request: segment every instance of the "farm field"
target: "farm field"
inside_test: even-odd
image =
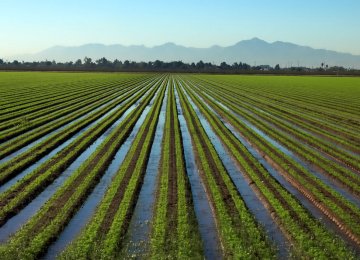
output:
[[[112,259],[137,258],[170,259],[358,259],[360,255],[360,78],[346,77],[239,76],[231,75],[123,73],[94,73],[2,72],[0,76],[0,259]]]

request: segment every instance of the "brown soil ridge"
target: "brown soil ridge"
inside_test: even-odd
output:
[[[351,240],[360,246],[360,241],[358,237],[341,221],[324,205],[316,200],[308,190],[306,189],[299,183],[290,176],[288,172],[287,172],[279,165],[268,156],[247,138],[237,129],[238,131],[245,140],[255,148],[257,152],[263,156],[265,160],[279,172],[289,183],[299,191],[307,198],[318,208],[322,211],[324,215],[325,215],[336,224],[343,233]],[[217,112],[222,112],[217,109]],[[282,200],[283,203],[287,201]],[[223,113],[221,116],[224,117]],[[286,163],[289,164],[289,162]],[[278,197],[279,198],[280,194]]]
[[[167,199],[168,204],[166,214],[168,220],[166,228],[166,237],[169,238],[174,236],[173,233],[177,231],[177,216],[178,194],[178,188],[177,183],[178,173],[176,161],[176,151],[174,121],[173,100],[172,95],[169,101],[170,101],[170,108],[171,106],[170,115],[170,143],[169,147],[170,151],[169,159],[170,157],[168,173],[167,175],[168,177],[168,195],[167,193],[168,201]]]
[[[10,211],[6,217],[0,220],[0,226],[2,226],[8,219],[16,214],[22,208],[29,202],[50,183],[60,175],[62,171],[64,171],[77,157],[77,156],[87,149],[87,145],[84,145],[82,149],[75,154],[69,158],[65,164],[58,167],[56,171],[53,172],[52,176],[48,179],[44,181],[43,185],[40,185],[37,189],[33,190],[26,201],[24,201],[11,211]],[[25,189],[29,184],[48,170],[57,162],[54,160],[49,161],[45,166],[35,175],[23,182],[17,189],[10,193],[0,201],[0,207],[6,206],[8,201],[9,201],[15,197]],[[100,133],[87,141],[86,144],[89,144],[95,141],[100,135],[106,131],[105,127],[104,130]],[[82,139],[77,141],[76,144],[79,144],[88,137],[91,133],[88,132]],[[65,156],[68,153],[70,148],[66,148],[60,153]],[[110,122],[115,122],[119,118],[120,118],[123,113],[122,113],[115,118]]]

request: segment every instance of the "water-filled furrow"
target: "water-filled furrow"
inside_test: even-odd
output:
[[[291,137],[296,139],[298,142],[307,147],[307,148],[315,151],[325,158],[353,172],[357,173],[359,172],[355,170],[347,165],[343,162],[339,160],[337,160],[323,151],[293,136],[291,136]],[[278,131],[288,136],[289,136],[289,134],[282,130],[281,130],[274,124],[261,118],[253,112],[246,109],[235,104],[237,106],[245,112],[249,114],[258,120],[262,122],[264,122],[274,128]],[[357,153],[343,147],[339,144],[335,142],[325,139],[324,138],[320,136],[320,138],[330,145],[334,146],[344,153],[347,153],[353,156],[357,157],[358,155]],[[219,101],[217,100],[216,100],[211,96],[207,93],[201,90],[198,90],[203,93],[208,97],[219,104],[221,107],[229,111],[231,110]],[[301,128],[301,131],[312,135],[317,136],[316,133],[311,132]],[[295,129],[299,129],[300,128],[296,125],[289,122],[285,122]],[[265,114],[269,114],[269,113],[258,108],[254,107],[254,109],[258,110],[260,112]],[[307,165],[312,168],[311,164],[307,164],[305,162],[305,165]],[[278,120],[280,120],[284,122],[283,118]]]
[[[58,254],[76,237],[89,221],[94,212],[101,201],[113,178],[119,169],[135,138],[146,117],[148,114],[160,89],[159,89],[150,102],[145,108],[126,141],[121,146],[104,174],[94,189],[87,198],[81,207],[76,213],[54,243],[49,247],[45,256],[44,259],[55,259]],[[139,102],[136,103],[129,109],[134,110],[138,106]],[[124,116],[126,117],[130,112],[130,111]]]
[[[220,139],[212,129],[209,123],[197,106],[191,99],[185,89],[183,90],[200,121],[204,129],[222,162],[226,170],[244,201],[246,205],[257,220],[264,228],[270,239],[275,242],[280,258],[286,258],[289,254],[289,243],[277,224],[271,216],[269,211],[268,211],[252,189],[242,173],[231,158],[232,157],[223,145]],[[220,117],[211,107],[204,103],[217,117]],[[197,96],[202,101],[201,97]]]
[[[32,98],[26,100],[26,99],[21,102],[21,108],[18,106],[13,104],[12,108],[9,112],[9,106],[6,112],[1,111],[0,116],[0,121],[4,122],[13,119],[13,114],[16,113],[16,114],[25,112],[24,110],[29,108],[34,109],[34,105],[36,107],[35,110],[30,111],[31,113],[36,112],[42,111],[44,107],[47,107],[61,104],[62,103],[76,99],[82,93],[87,90],[83,87],[80,89],[76,89],[74,93],[69,93],[71,88],[66,88],[66,87],[62,89],[62,92],[48,94],[48,98],[44,98],[44,96],[41,96],[41,90],[40,92],[35,88],[30,91],[30,95],[26,96],[32,96]],[[114,88],[115,82],[106,82],[108,83],[103,83],[96,88],[94,84],[89,85],[87,89],[92,89],[93,86],[95,89],[100,90],[99,86],[108,87],[112,85],[112,89],[116,89]],[[5,114],[7,117],[4,121],[3,118]],[[35,94],[37,91],[39,95],[40,93],[40,97]],[[77,84],[72,84],[73,88]],[[19,104],[18,99],[15,103]],[[12,118],[8,118],[11,114]],[[65,95],[63,94],[69,92]],[[36,100],[33,98],[36,97]],[[26,95],[25,93],[22,94]],[[107,89],[110,90],[110,88]],[[76,95],[73,94],[78,94]]]
[[[318,114],[319,111],[315,110],[307,110],[306,108],[307,112],[307,117],[322,124],[324,124],[330,126],[334,124],[338,124],[340,122],[334,122],[334,120],[339,121],[339,119],[332,119],[326,118],[328,119],[327,121],[325,116],[324,118],[322,114]],[[289,103],[290,102],[285,102],[285,107],[287,108],[294,109],[293,104]],[[345,126],[345,131],[351,133],[351,134],[356,136],[357,134],[357,132],[353,130],[348,129],[347,130]],[[226,93],[226,89],[222,89],[222,92]],[[312,111],[317,113],[317,115],[314,115],[314,114],[310,112]],[[275,101],[279,101],[279,100],[274,99],[269,102]],[[260,101],[256,100],[253,99],[254,102],[258,102]],[[252,93],[253,95],[256,94],[261,94],[259,93]],[[246,89],[243,89],[243,91],[246,91]],[[268,99],[267,104],[269,101]],[[283,100],[282,100],[281,101],[285,101]]]
[[[156,189],[158,177],[158,169],[162,151],[162,143],[166,116],[167,96],[167,90],[169,87],[169,82],[168,82],[159,116],[155,135],[150,154],[143,182],[135,208],[129,226],[126,236],[127,240],[125,244],[125,251],[130,257],[138,256],[140,257],[148,252],[149,241],[151,226],[153,222],[153,212],[156,196]]]
[[[266,121],[251,111],[247,109],[243,108],[241,108],[243,111],[249,114],[258,120],[259,120],[264,123],[269,125],[275,129],[283,134],[295,139],[300,143],[309,149],[313,150],[320,154],[320,155],[333,162],[340,165],[345,168],[349,170],[355,172],[359,172],[346,165],[344,162],[337,160],[323,151],[312,145],[305,142],[294,136],[290,135],[286,132],[278,128],[274,123],[267,121]],[[338,144],[334,142],[330,142],[329,140],[325,140],[327,143],[334,146],[340,150],[340,152],[347,153],[353,156],[358,156],[356,153],[344,148],[339,146]],[[290,123],[287,124],[291,125],[294,129],[298,129],[300,128],[295,125]],[[306,132],[308,132],[302,129],[301,130],[301,131]],[[314,135],[313,133],[309,132],[309,134]],[[311,167],[310,163],[308,167]]]
[[[28,113],[19,115],[9,120],[0,123],[0,132],[7,132],[12,129],[17,130],[14,123],[19,121],[22,117],[26,117],[32,123],[34,120],[39,121],[43,120],[46,121],[50,119],[51,122],[52,120],[47,116],[59,113],[66,113],[67,108],[75,108],[78,104],[86,101],[91,98],[96,98],[100,95],[103,95],[104,98],[111,96],[118,93],[118,89],[112,88],[114,89],[108,89],[104,91],[99,89],[95,92],[92,93],[86,97],[82,96],[90,93],[86,92],[88,93],[83,92],[81,96],[77,96],[74,100],[67,100],[58,104],[53,104],[45,109],[39,111],[33,112],[29,111]],[[76,110],[87,107],[92,103],[85,103],[82,107],[78,107]]]
[[[94,142],[61,174],[58,178],[43,191],[35,198],[23,209],[16,215],[7,221],[0,229],[0,242],[4,242],[8,239],[10,235],[17,231],[20,227],[36,213],[40,208],[57,190],[90,156],[111,132],[115,128],[124,120],[129,113],[135,109],[139,103],[133,105],[113,124]],[[149,107],[146,107],[145,111],[143,111],[147,113],[149,111]],[[145,98],[145,96],[142,96],[141,99]]]
[[[251,105],[254,110],[258,111],[258,112],[266,115],[270,115],[275,117],[279,120],[289,125],[295,129],[298,129],[304,132],[304,133],[312,135],[321,138],[321,139],[329,144],[334,146],[340,150],[345,153],[348,153],[354,156],[358,156],[358,154],[357,153],[350,150],[343,146],[342,144],[332,140],[324,138],[319,134],[310,130],[306,129],[305,127],[299,126],[298,125],[280,117],[279,115],[271,114],[268,112],[263,110],[263,109],[256,107],[252,106],[254,105],[246,102],[247,105]],[[253,112],[243,107],[239,107],[239,105],[235,103],[234,104],[243,110],[247,113],[248,113],[260,120],[264,120],[257,115]],[[214,98],[204,91],[202,90],[198,90],[207,95],[210,99],[214,100]],[[218,104],[220,105],[225,109],[230,110],[222,104]],[[269,123],[273,126],[277,128],[275,125],[268,121],[266,122]],[[308,147],[312,148],[314,147],[310,146]]]
[[[240,115],[230,109],[223,104],[219,101],[215,100],[218,104],[224,107],[243,122],[247,126],[279,150],[288,156],[299,164],[329,187],[336,191],[344,197],[355,205],[360,207],[360,199],[354,195],[331,178],[325,175],[314,169],[313,165],[302,160],[298,156],[275,140],[270,137],[262,131],[253,125],[248,121]]]
[[[28,131],[22,134],[30,135],[39,131],[39,128],[47,127],[60,122],[65,119],[72,115],[74,113],[76,113],[76,110],[75,112],[62,116],[44,124]],[[92,110],[83,115],[78,118],[63,125],[57,128],[56,128],[49,133],[36,140],[36,141],[43,140],[45,136],[48,136],[59,131],[72,124],[79,120],[79,118],[83,118],[90,114],[91,114],[96,110]],[[17,141],[17,140],[22,137],[18,135],[16,136],[11,138],[1,143],[1,145],[6,145]],[[105,104],[103,105],[105,105],[113,101],[114,99]],[[86,105],[91,107],[91,104]],[[118,100],[119,97],[114,98]]]
[[[233,134],[245,147],[262,165],[271,175],[275,179],[290,193],[309,211],[312,216],[322,223],[329,229],[334,231],[345,240],[348,241],[348,238],[342,233],[337,232],[338,228],[335,223],[328,218],[314,205],[301,193],[294,187],[275,169],[267,162],[264,158],[253,146],[248,140],[244,139],[238,131],[232,125],[222,118],[220,117],[221,120],[225,125]],[[351,242],[348,244],[351,246]]]
[[[58,128],[38,139],[25,146],[9,155],[0,160],[0,164],[6,162],[23,153],[30,149],[34,146],[40,143],[50,137],[51,135],[56,134],[72,125],[73,125],[87,117],[90,116],[103,108],[113,101],[113,100],[112,100],[107,103],[102,105],[96,109],[95,109],[80,117],[75,120],[64,125],[59,128]],[[124,95],[122,95],[114,99],[116,100],[122,97]],[[6,142],[10,142],[14,140],[10,140]]]
[[[315,136],[321,139],[325,142],[335,147],[344,153],[347,153],[353,156],[359,156],[359,154],[350,150],[343,146],[344,145],[333,140],[325,138],[320,134],[307,129],[306,128],[286,120],[277,115],[271,114],[259,108],[255,107],[254,108],[254,109],[261,113],[266,115],[270,115],[275,117],[282,122],[287,124],[293,128],[298,129],[302,131],[307,134]],[[253,116],[260,120],[262,119],[256,115],[256,114],[248,110],[246,111],[252,114],[252,116]],[[270,122],[266,121],[269,123],[274,126],[276,126]]]
[[[99,111],[110,104],[111,103],[115,102],[123,97],[123,96],[127,94],[125,93],[115,98],[95,109],[68,123],[60,127],[53,130],[49,133],[34,141],[16,151],[0,160],[0,164],[4,163],[14,158],[15,157],[20,155],[33,147],[38,144],[47,139],[51,136],[56,134],[65,129],[79,122],[85,118]],[[1,144],[2,145],[13,142],[15,140],[11,139]],[[139,91],[141,91],[141,85],[145,85],[145,83],[144,83],[136,87],[139,87]],[[36,129],[26,133],[36,132],[38,130]],[[152,83],[147,83],[145,87],[151,84]],[[115,108],[110,111],[114,111],[118,108]]]
[[[206,191],[205,186],[199,174],[199,171],[196,165],[194,152],[191,137],[187,125],[186,120],[183,114],[177,90],[175,88],[175,96],[180,127],[182,137],[186,169],[190,184],[192,197],[194,205],[195,213],[199,227],[200,235],[203,242],[204,254],[206,259],[222,259],[222,248],[221,243],[217,229],[215,216]]]
[[[95,121],[86,127],[81,130],[73,136],[63,143],[50,152],[50,153],[43,157],[38,161],[34,163],[10,180],[1,186],[0,187],[0,194],[8,189],[14,184],[18,181],[23,178],[34,170],[38,167],[43,163],[51,158],[59,152],[64,149],[79,136],[105,118],[120,108],[127,103],[128,103],[129,99],[128,99],[123,102],[115,107]],[[140,101],[136,101],[136,103],[129,108],[136,106],[139,102]],[[148,90],[144,95],[143,97],[147,95],[148,94],[150,90]],[[142,98],[138,99],[142,101]],[[127,113],[129,112],[124,112]]]

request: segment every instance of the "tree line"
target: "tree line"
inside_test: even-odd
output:
[[[224,62],[217,64],[202,61],[189,63],[185,63],[181,61],[176,61],[166,62],[158,60],[147,62],[138,62],[126,60],[122,61],[116,59],[113,61],[107,59],[104,57],[96,60],[86,57],[83,60],[79,59],[74,62],[72,61],[67,62],[45,61],[38,61],[28,62],[15,60],[13,61],[5,61],[0,58],[0,70],[29,70],[52,71],[108,71],[149,72],[181,72],[204,73],[238,73],[249,74],[253,73],[286,74],[360,74],[360,70],[351,69],[347,69],[343,67],[330,67],[321,63],[319,67],[315,68],[299,67],[291,67],[281,68],[278,63],[274,66],[266,65],[262,65],[252,66],[243,62],[236,62],[232,64],[228,64]]]

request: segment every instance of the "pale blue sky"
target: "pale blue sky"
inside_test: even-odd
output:
[[[111,44],[118,43],[127,45],[136,44],[143,44],[147,46],[152,46],[168,42],[174,42],[181,45],[199,47],[208,47],[215,44],[226,46],[231,45],[241,40],[257,37],[271,42],[277,40],[286,41],[318,48],[323,48],[356,54],[360,54],[360,0],[221,0],[124,0],[0,0],[0,57],[36,52],[55,45],[79,45],[87,43],[98,43]]]

